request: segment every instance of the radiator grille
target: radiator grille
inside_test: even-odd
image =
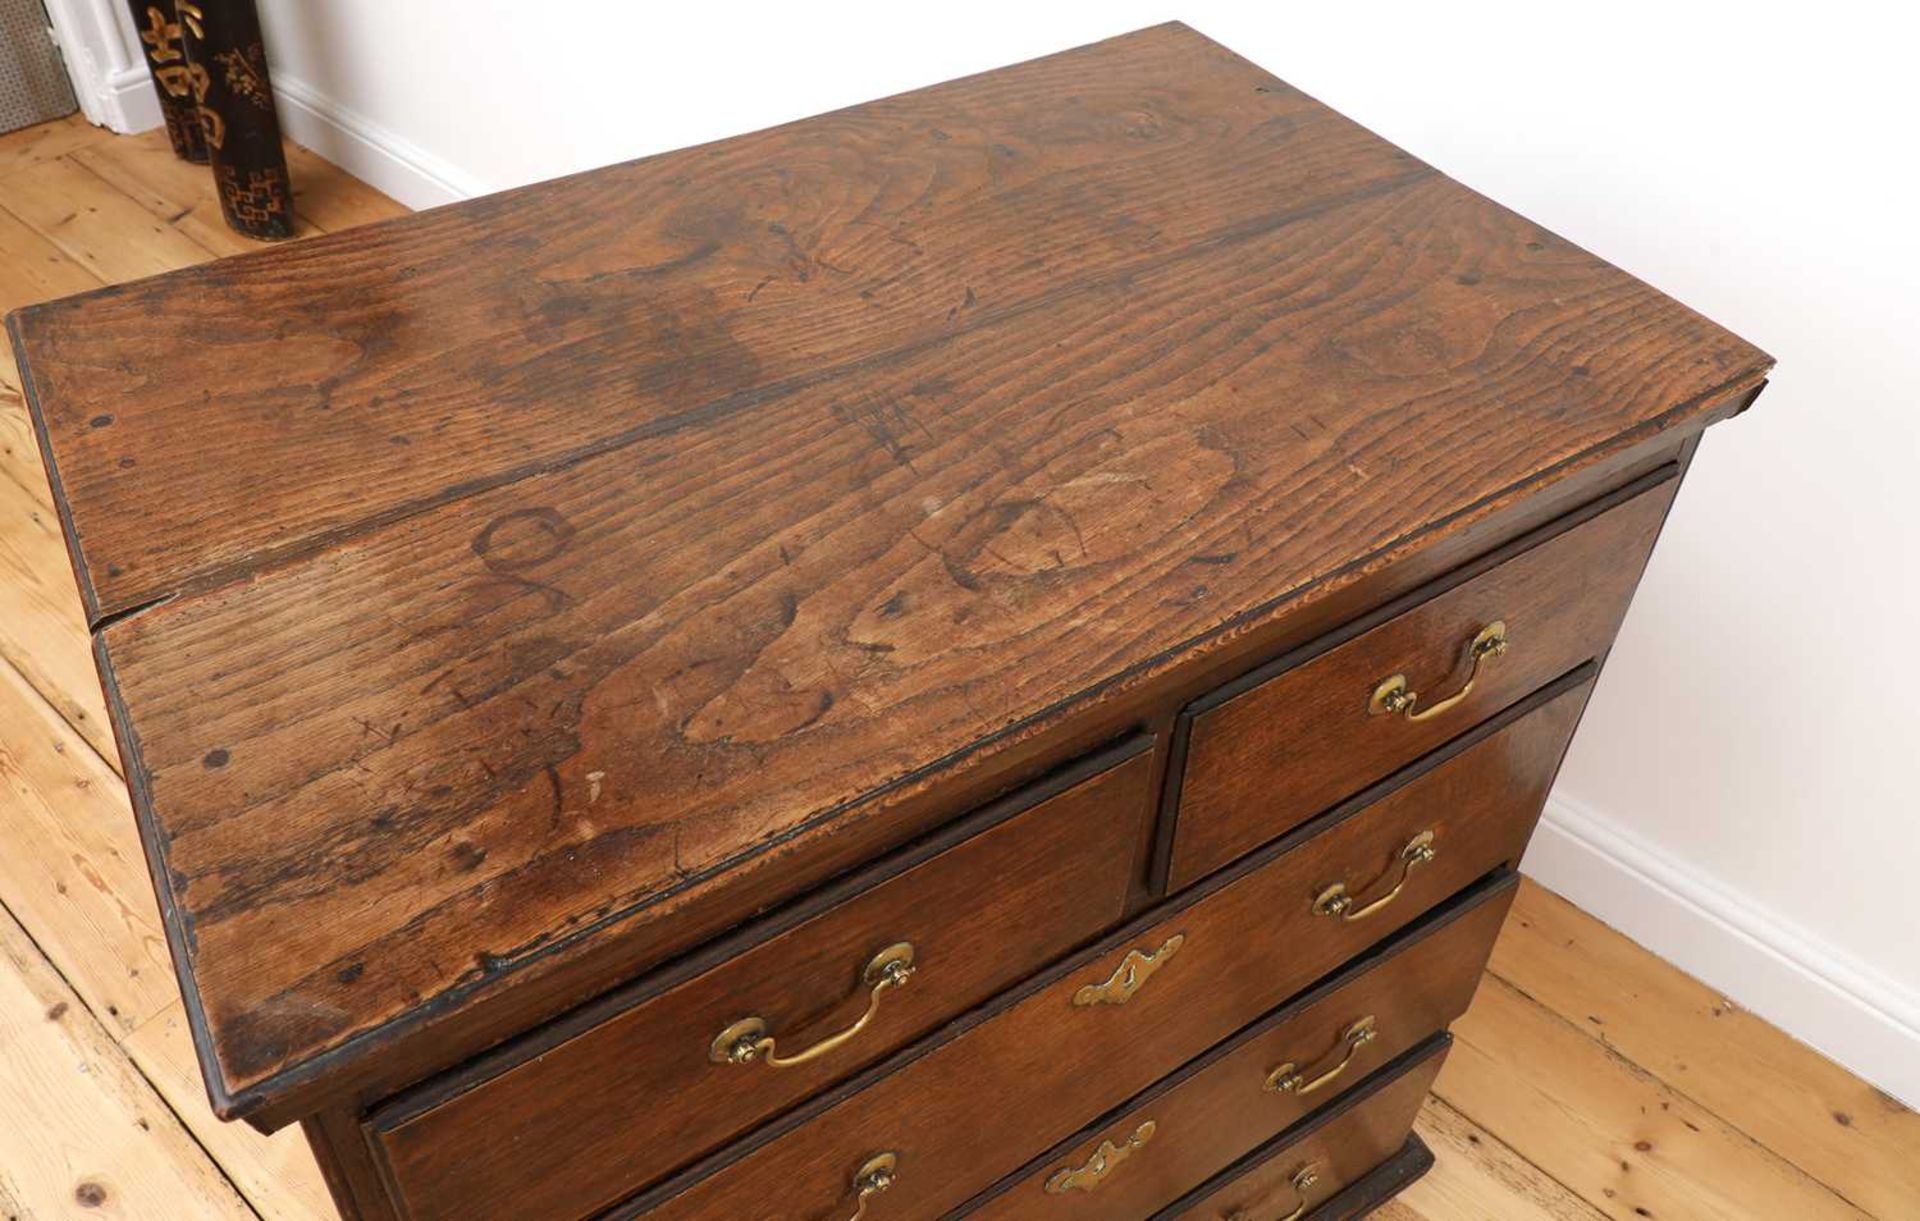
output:
[[[0,132],[11,131],[72,113],[77,107],[62,58],[47,33],[48,21],[40,0],[0,0]]]

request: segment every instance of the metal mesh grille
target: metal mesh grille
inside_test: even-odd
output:
[[[71,113],[77,108],[65,67],[47,32],[48,22],[40,0],[0,0],[0,132],[10,131]]]

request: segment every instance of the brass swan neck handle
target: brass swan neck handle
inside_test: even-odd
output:
[[[723,1029],[710,1046],[710,1061],[722,1064],[746,1064],[758,1061],[776,1069],[793,1068],[823,1057],[852,1041],[874,1021],[885,992],[907,985],[915,971],[915,949],[910,943],[900,942],[883,949],[863,968],[862,983],[870,989],[866,1010],[850,1026],[794,1054],[785,1057],[776,1053],[776,1041],[765,1018],[755,1016],[741,1019]]]
[[[1506,652],[1509,646],[1508,628],[1504,621],[1496,620],[1481,628],[1469,643],[1468,652],[1472,665],[1468,678],[1457,693],[1416,711],[1419,694],[1410,687],[1405,673],[1396,673],[1377,684],[1369,698],[1368,709],[1370,715],[1399,715],[1411,722],[1419,722],[1442,715],[1468,698],[1479,680],[1486,665]]]
[[[1397,858],[1401,866],[1398,881],[1382,895],[1362,905],[1351,895],[1345,882],[1336,882],[1319,893],[1311,909],[1318,915],[1338,918],[1348,923],[1365,919],[1390,905],[1404,892],[1415,870],[1436,859],[1435,834],[1431,829],[1415,834],[1402,849]]]

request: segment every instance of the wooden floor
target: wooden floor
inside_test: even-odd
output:
[[[213,1120],[201,1091],[49,493],[10,359],[0,358],[0,1218],[332,1218],[323,1186],[297,1131],[267,1137]],[[1439,1158],[1436,1170],[1381,1215],[1399,1221],[1507,1218],[1920,1218],[1920,1118],[1542,889],[1526,886],[1420,1126]],[[114,137],[75,118],[0,137],[0,310],[258,247],[224,230],[205,170],[173,160],[161,136]],[[397,214],[402,207],[298,149],[291,160],[303,233],[327,232]]]

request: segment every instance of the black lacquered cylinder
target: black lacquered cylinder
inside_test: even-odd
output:
[[[192,95],[208,150],[223,212],[230,227],[246,236],[266,240],[289,238],[294,232],[293,197],[280,134],[257,12],[251,0],[176,0]]]
[[[128,0],[153,78],[168,136],[175,154],[192,162],[205,163],[209,157],[193,94],[192,75],[185,54],[175,0]]]

